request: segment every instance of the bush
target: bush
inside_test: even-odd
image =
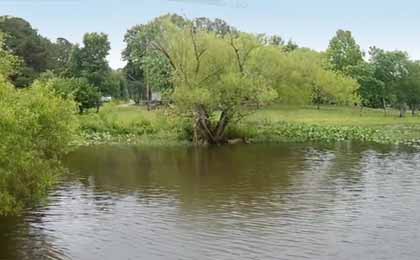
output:
[[[184,143],[192,140],[192,124],[188,119],[180,117],[169,110],[161,110],[148,113],[137,107],[125,108],[127,107],[119,107],[112,103],[105,105],[99,113],[89,113],[80,116],[81,130],[80,134],[82,138],[80,145],[105,144],[117,143],[120,144],[149,144],[160,143],[165,140],[172,142],[178,141]]]
[[[0,81],[0,188],[0,215],[7,215],[19,213],[24,208],[41,199],[54,182],[57,174],[62,170],[59,163],[59,159],[68,149],[68,145],[73,139],[77,126],[75,114],[76,106],[74,102],[65,100],[55,95],[54,91],[39,84],[24,90],[17,90],[4,81]]]
[[[104,113],[95,113],[81,117],[81,127],[82,131],[89,133],[108,133],[114,136],[130,134],[137,135],[153,134],[158,130],[154,128],[151,122],[145,119],[141,118],[131,121],[126,122],[119,120],[113,116],[107,115]]]

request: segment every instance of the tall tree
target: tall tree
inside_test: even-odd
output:
[[[169,21],[179,29],[193,26],[194,30],[201,31],[210,32],[216,35],[216,37],[222,38],[238,34],[238,30],[220,19],[213,20],[203,17],[189,20],[175,14],[169,14],[157,18],[146,24],[137,25],[128,30],[125,36],[126,48],[123,52],[123,57],[127,62],[126,70],[129,88],[134,95],[131,97],[137,100],[142,96],[150,99],[152,90],[165,91],[171,91],[172,87],[170,79],[171,75],[171,66],[164,55],[151,46],[151,43],[160,38],[165,38],[167,33],[162,25],[164,21]]]
[[[396,104],[400,109],[400,117],[404,116],[405,109],[406,105],[411,110],[413,117],[420,104],[420,62],[409,62],[407,65],[407,69],[408,73],[406,75],[396,87],[395,90],[396,100]]]
[[[248,66],[248,62],[259,46],[257,38],[244,34],[238,38],[222,39],[211,33],[195,29],[192,25],[184,28],[178,28],[167,21],[164,25],[169,37],[159,39],[152,43],[153,47],[164,55],[172,67],[172,74],[174,89],[172,97],[178,111],[190,117],[193,121],[196,139],[211,144],[220,144],[226,142],[226,130],[229,125],[235,123],[252,110],[274,99],[277,94],[267,83],[261,75],[255,74]]]
[[[70,61],[74,45],[66,39],[64,38],[58,38],[54,44],[53,45],[52,53],[53,58],[52,63],[51,70],[55,72],[56,74],[61,75],[65,74],[70,65]]]
[[[395,100],[395,90],[397,87],[405,78],[408,74],[408,67],[409,61],[408,54],[404,52],[400,51],[385,51],[381,49],[375,47],[371,47],[369,52],[370,56],[370,60],[375,69],[375,77],[378,81],[382,82],[381,87],[379,90],[379,94],[385,113],[387,112],[387,106],[394,104]]]
[[[335,36],[331,40],[328,48],[326,52],[326,56],[330,66],[332,70],[344,72],[348,66],[354,66],[363,61],[363,53],[353,37],[351,31],[338,30]]]
[[[150,44],[158,38],[163,36],[164,32],[162,29],[162,22],[166,19],[171,21],[171,23],[179,27],[185,26],[186,22],[182,17],[175,15],[167,15],[157,18],[147,24],[141,25],[137,25],[128,30],[124,40],[127,45],[123,53],[123,57],[127,62],[125,69],[131,96],[139,104],[140,98],[144,97],[150,102],[152,90],[164,91],[170,89],[171,85],[169,80],[171,72],[171,68],[166,58],[160,52],[155,50]]]
[[[357,92],[358,84],[352,79],[339,73],[324,69],[322,65],[323,60],[321,53],[306,49],[301,49],[291,52],[285,52],[278,48],[272,47],[266,47],[257,49],[258,54],[252,57],[259,60],[250,62],[251,70],[263,76],[278,93],[278,102],[285,104],[314,104],[318,106],[325,104],[350,105],[359,102]]]
[[[11,78],[17,87],[28,87],[40,73],[46,71],[50,66],[52,57],[50,52],[52,44],[49,40],[43,37],[32,27],[30,23],[20,18],[8,16],[0,16],[0,31],[4,32],[7,36],[5,39],[5,45],[13,54],[21,58],[23,62],[23,65],[19,71]]]
[[[353,66],[348,66],[345,73],[346,75],[350,75],[359,83],[360,87],[358,90],[358,92],[361,98],[361,103],[362,107],[368,107],[379,108],[383,107],[382,94],[384,88],[384,84],[381,80],[377,79],[375,75],[376,69],[374,64],[363,61],[363,62]]]
[[[100,33],[88,33],[84,35],[82,47],[74,46],[70,60],[70,67],[67,76],[81,78],[86,78],[89,82],[89,83],[97,88],[105,95],[111,95],[112,90],[108,89],[105,83],[111,71],[107,59],[110,49],[110,43],[106,34]]]

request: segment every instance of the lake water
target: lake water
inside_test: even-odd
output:
[[[101,259],[171,259],[223,260],[233,259],[420,259],[420,152],[394,148],[342,144],[334,146],[324,146],[283,144],[285,145],[242,145],[217,148],[143,148],[131,146],[100,146],[81,149],[69,155],[65,162],[72,174],[64,179],[56,190],[52,191],[46,204],[30,211],[21,218],[0,218],[0,259],[75,259],[80,260]]]

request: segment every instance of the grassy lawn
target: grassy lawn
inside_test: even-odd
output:
[[[325,106],[318,110],[314,107],[274,106],[260,110],[246,118],[241,126],[242,137],[257,136],[262,140],[271,135],[283,136],[293,141],[293,138],[323,140],[333,140],[341,137],[351,139],[359,139],[368,136],[367,140],[373,139],[379,142],[387,143],[402,142],[420,140],[420,116],[412,116],[408,112],[405,118],[400,118],[398,111],[390,110],[385,117],[383,110],[371,109],[366,109],[362,111],[358,108]],[[106,132],[123,135],[133,133],[144,137],[163,133],[164,136],[171,136],[176,139],[177,119],[168,117],[160,110],[148,111],[144,106],[107,104],[95,118],[94,112],[82,116],[84,129],[89,129],[95,132]],[[355,130],[347,130],[355,127],[359,128]],[[290,126],[284,125],[284,123],[293,124]],[[297,126],[304,125],[303,129]],[[376,131],[374,134],[371,130]]]
[[[120,122],[125,123],[133,122],[133,121],[145,119],[145,120],[154,121],[160,116],[156,111],[148,111],[145,106],[125,105],[120,105],[114,106],[116,105],[107,104],[101,109],[101,113]]]
[[[274,123],[282,122],[311,124],[325,126],[355,126],[375,128],[418,128],[420,132],[420,114],[413,117],[411,113],[407,113],[405,118],[399,118],[399,112],[395,110],[389,110],[386,117],[382,109],[365,109],[362,111],[358,108],[327,106],[321,107],[320,111],[313,107],[309,107],[273,106],[273,107],[262,109],[247,117],[244,121],[251,122],[259,122],[266,121]],[[102,108],[101,113],[107,117],[122,123],[128,123],[139,120],[146,120],[153,122],[162,118],[162,113],[155,111],[149,111],[143,106],[128,105],[130,106],[121,105],[117,106],[113,105],[107,105]]]
[[[251,121],[269,120],[271,122],[278,122],[301,123],[321,125],[344,126],[382,127],[411,126],[420,125],[420,117],[412,117],[409,112],[405,118],[399,118],[399,112],[394,110],[387,111],[389,115],[385,116],[383,110],[373,109],[364,109],[362,112],[359,108],[337,107],[321,107],[320,111],[313,107],[293,107],[277,106],[258,111],[247,119]]]

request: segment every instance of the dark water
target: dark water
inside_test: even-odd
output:
[[[209,260],[226,259],[420,259],[420,153],[399,149],[343,145],[330,147],[319,147],[307,145],[249,145],[207,149],[178,148],[99,147],[81,149],[69,156],[66,163],[73,173],[51,195],[47,204],[31,211],[22,218],[0,218],[0,259],[187,259]]]

